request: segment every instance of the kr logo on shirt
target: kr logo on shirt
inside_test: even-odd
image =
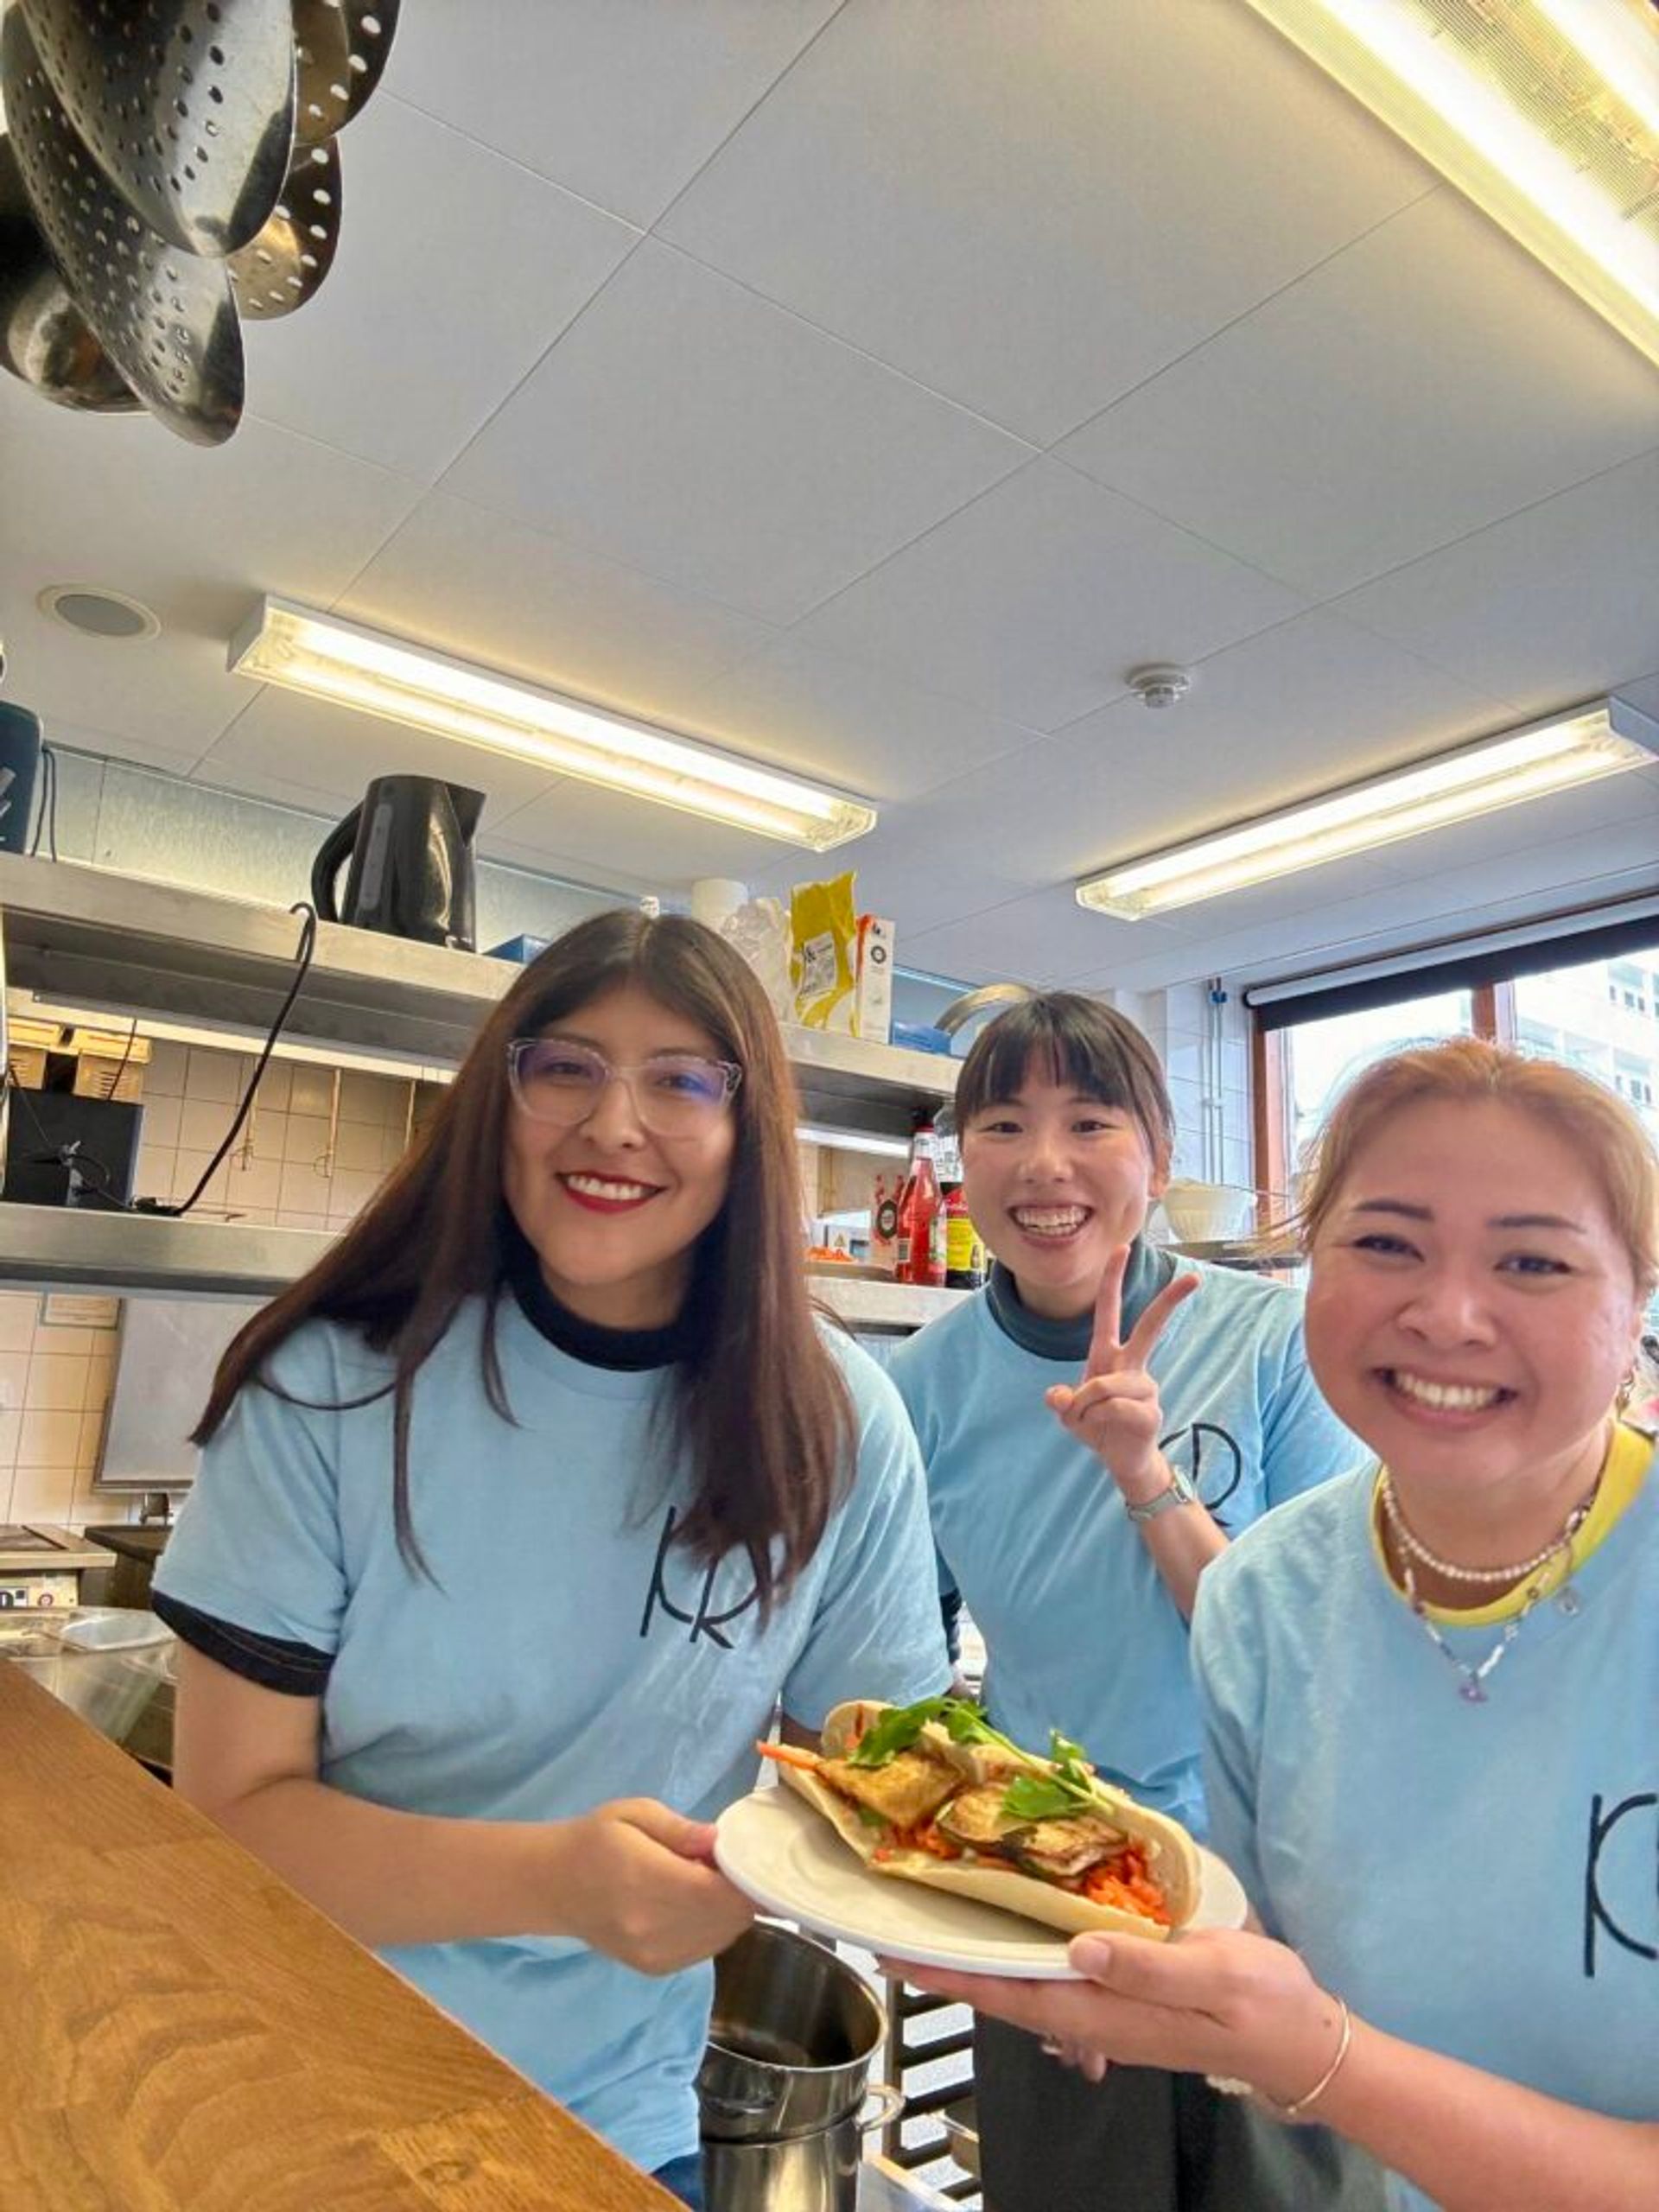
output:
[[[1659,1794],[1649,1791],[1615,1799],[1594,1794],[1591,1801],[1584,1893],[1583,1972],[1588,1980],[1609,1962],[1610,1947],[1651,1962],[1659,1961]]]
[[[1244,1458],[1238,1443],[1227,1430],[1215,1423],[1201,1420],[1182,1426],[1160,1440],[1160,1449],[1166,1459],[1192,1484],[1201,1502],[1225,1532],[1229,1525],[1220,1510],[1238,1487],[1243,1475]]]
[[[672,1541],[678,1515],[671,1504],[666,1511],[639,1630],[642,1639],[650,1633],[654,1614],[659,1607],[671,1620],[690,1626],[689,1643],[695,1645],[703,1637],[724,1650],[733,1649],[732,1639],[724,1632],[726,1626],[758,1604],[758,1590],[751,1569],[747,1591],[718,1611],[714,1611],[715,1583],[729,1558],[735,1567],[741,1556],[735,1553],[706,1566],[698,1562],[683,1549],[673,1551]],[[701,1586],[693,1600],[689,1593],[700,1579]]]

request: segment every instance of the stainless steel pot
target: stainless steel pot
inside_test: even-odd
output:
[[[696,2082],[704,2143],[782,2143],[855,2122],[868,2094],[869,2067],[887,2026],[881,2006],[864,1978],[823,1945],[786,1928],[760,1921],[715,1961],[715,1993],[707,2049]],[[896,2094],[882,2088],[883,2101]]]
[[[704,2140],[702,2149],[702,2178],[705,2212],[856,2212],[861,2152],[861,2135],[892,2115],[879,2113],[868,2119],[849,2118],[814,2133],[776,2142]],[[899,2102],[895,2092],[884,2088],[876,2094]]]

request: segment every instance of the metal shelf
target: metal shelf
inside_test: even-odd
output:
[[[0,855],[0,900],[8,981],[45,999],[261,1035],[270,1027],[293,977],[301,925],[287,910],[65,862]],[[457,1065],[487,1014],[519,972],[513,963],[337,925],[320,924],[311,967],[286,1033],[295,1039],[351,1046],[436,1066]],[[956,1060],[789,1027],[785,1033],[805,1119],[858,1133],[906,1137],[918,1112],[936,1107],[956,1087]]]
[[[334,1242],[334,1232],[224,1221],[0,1202],[0,1288],[67,1287],[118,1294],[149,1294],[174,1298],[259,1300],[271,1297],[309,1269]],[[851,1327],[880,1332],[908,1332],[945,1311],[968,1294],[862,1280],[843,1281],[814,1275],[809,1287]]]

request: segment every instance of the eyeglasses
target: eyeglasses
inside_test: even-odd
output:
[[[593,1047],[558,1038],[518,1039],[507,1047],[510,1080],[516,1102],[531,1118],[568,1127],[578,1126],[596,1110],[607,1084],[614,1078],[626,1084],[640,1123],[651,1134],[666,1138],[691,1137],[705,1133],[722,1116],[742,1077],[739,1065],[690,1053],[664,1052],[633,1066],[614,1066]]]

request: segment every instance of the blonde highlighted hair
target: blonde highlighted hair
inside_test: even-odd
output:
[[[1574,1068],[1472,1037],[1460,1037],[1394,1053],[1366,1068],[1345,1088],[1306,1157],[1295,1222],[1303,1250],[1309,1250],[1341,1195],[1360,1154],[1387,1116],[1421,1103],[1496,1101],[1533,1117],[1568,1141],[1600,1186],[1610,1222],[1627,1250],[1638,1294],[1646,1299],[1659,1281],[1659,1158],[1643,1123],[1616,1093]]]

